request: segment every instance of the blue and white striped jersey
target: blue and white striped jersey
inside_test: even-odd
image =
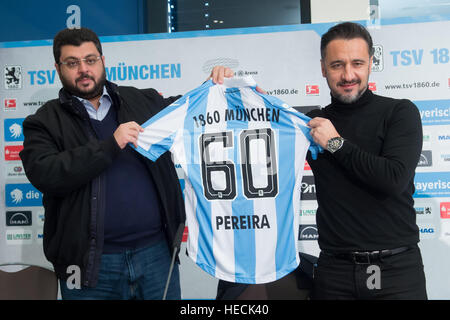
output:
[[[188,253],[195,263],[211,275],[227,281],[245,283],[264,283],[277,280],[295,269],[300,264],[297,248],[300,206],[301,184],[305,159],[308,148],[316,155],[320,148],[313,143],[306,125],[310,118],[298,112],[276,98],[258,93],[252,77],[226,79],[223,85],[216,85],[209,81],[185,95],[150,119],[142,125],[145,131],[139,134],[137,151],[154,161],[167,150],[171,152],[175,163],[180,165],[185,175],[185,204],[189,234],[187,248]]]

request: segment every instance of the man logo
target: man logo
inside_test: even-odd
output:
[[[32,225],[32,212],[30,211],[6,211],[6,225],[9,226],[28,226]]]
[[[316,225],[300,225],[299,236],[299,240],[317,240],[318,238],[318,231]]]
[[[22,133],[22,128],[19,124],[15,123],[9,127],[9,130],[11,134],[12,138],[16,139],[20,137]]]
[[[23,198],[23,192],[19,189],[15,188],[17,189],[12,190],[10,194],[11,198],[12,198],[12,202],[15,204],[17,204],[21,202]]]

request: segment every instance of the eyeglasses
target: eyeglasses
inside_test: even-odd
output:
[[[78,68],[81,64],[81,62],[85,62],[88,66],[91,66],[95,64],[101,57],[102,56],[88,56],[88,57],[80,59],[69,59],[65,61],[59,63],[61,66],[61,64],[67,66],[67,68],[72,69]]]

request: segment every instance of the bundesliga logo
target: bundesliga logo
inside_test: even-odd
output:
[[[4,110],[7,111],[12,111],[16,110],[17,102],[17,100],[15,99],[6,98],[5,100],[4,98]]]

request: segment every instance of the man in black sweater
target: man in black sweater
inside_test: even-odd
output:
[[[419,112],[411,101],[394,99],[375,95],[368,88],[368,79],[372,65],[373,47],[371,36],[362,25],[346,22],[333,27],[321,38],[321,58],[322,74],[326,79],[331,91],[331,104],[320,110],[313,110],[307,115],[313,118],[309,123],[313,140],[329,152],[321,153],[315,161],[308,155],[308,161],[314,173],[318,201],[317,224],[321,251],[315,275],[314,294],[315,299],[426,299],[425,279],[420,251],[417,245],[419,236],[412,196],[414,192],[413,180],[422,145],[422,130]]]

